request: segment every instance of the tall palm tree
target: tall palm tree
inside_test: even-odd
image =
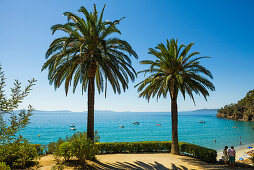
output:
[[[200,57],[194,58],[195,55],[199,54],[199,52],[195,52],[188,54],[193,44],[193,42],[186,46],[183,44],[179,46],[177,40],[172,39],[169,41],[168,39],[166,45],[162,44],[157,45],[156,49],[150,48],[149,53],[156,57],[156,61],[148,60],[144,60],[139,63],[149,65],[150,68],[139,72],[140,73],[150,73],[150,76],[135,86],[138,87],[139,97],[145,97],[149,102],[149,98],[157,96],[157,99],[162,96],[166,98],[169,93],[171,100],[171,109],[172,131],[172,145],[171,154],[180,154],[179,150],[178,139],[178,113],[177,102],[178,92],[182,93],[184,100],[186,92],[191,98],[195,104],[193,93],[202,94],[206,100],[209,95],[208,89],[209,90],[215,91],[214,85],[204,76],[207,76],[212,79],[213,77],[210,71],[201,65],[200,64],[200,59],[209,57]]]
[[[113,89],[114,93],[121,93],[122,88],[124,92],[128,87],[129,78],[133,82],[137,74],[136,73],[131,64],[130,56],[138,57],[136,53],[128,42],[125,41],[111,36],[122,33],[115,27],[123,18],[112,22],[107,20],[103,22],[103,16],[105,5],[99,16],[94,4],[94,11],[89,13],[86,8],[82,7],[77,11],[85,16],[83,18],[70,12],[65,12],[63,16],[67,16],[68,22],[65,24],[59,24],[52,26],[52,34],[59,30],[64,32],[65,36],[55,39],[50,45],[46,53],[46,58],[47,60],[42,67],[42,70],[48,68],[48,77],[50,84],[53,84],[55,88],[59,88],[62,83],[64,83],[66,95],[68,94],[68,90],[72,83],[74,93],[76,88],[79,83],[82,84],[82,94],[88,90],[88,105],[87,128],[87,138],[94,140],[94,106],[95,84],[99,93],[103,92],[105,89],[105,98],[106,96],[107,82],[109,82]]]

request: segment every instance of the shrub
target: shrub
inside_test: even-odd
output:
[[[47,154],[52,154],[58,152],[59,146],[67,140],[60,138],[56,141],[58,142],[51,142],[45,147],[47,148],[46,151]]]
[[[64,142],[66,143],[62,143],[59,147],[59,156],[63,156],[66,162],[67,161],[70,159],[71,155],[71,148],[72,150],[71,146],[72,147],[70,142]]]
[[[56,142],[50,142],[46,147],[46,154],[53,154],[54,151],[56,147]]]
[[[124,142],[104,143],[96,143],[101,154],[102,153],[128,153],[149,152],[170,152],[171,150],[171,142],[169,141],[144,141],[140,142]],[[180,152],[191,156],[207,162],[214,162],[216,161],[217,153],[214,149],[210,149],[196,145],[182,142],[179,142]]]
[[[38,155],[42,155],[44,153],[45,147],[40,144],[34,144],[32,145],[36,148]]]
[[[6,164],[13,168],[23,168],[33,162],[34,158],[38,157],[38,155],[36,147],[35,148],[34,144],[30,144],[27,140],[23,140],[23,142],[16,142],[8,144],[2,145],[0,148],[0,153],[1,153],[0,157],[0,161],[2,162],[6,162]]]
[[[87,137],[86,132],[77,132],[79,133],[74,133],[73,136],[69,137],[67,137],[64,139],[60,138],[56,141],[58,142],[50,142],[46,147],[46,153],[49,154],[53,154],[55,152],[57,154],[56,152],[58,152],[59,147],[62,143],[67,142],[71,142],[73,138],[74,138],[78,135],[82,135],[85,139]],[[95,131],[94,140],[94,142],[99,142],[100,137],[97,132],[98,131]]]
[[[97,145],[92,141],[87,139],[87,135],[86,132],[76,132],[70,137],[66,137],[66,139],[61,139],[61,138],[55,143],[56,142],[51,142],[48,146],[47,153],[53,153],[55,157],[56,156],[60,156],[64,157],[65,161],[68,161],[72,156],[76,158],[83,164],[85,160],[93,160],[95,159],[95,155],[99,153]],[[96,131],[95,136],[95,141],[99,141],[99,137]]]
[[[84,132],[77,132],[70,138],[71,148],[72,155],[76,157],[81,163],[82,164],[83,164],[85,160],[93,160],[95,159],[95,155],[99,153],[98,150],[97,145],[92,141],[88,139],[87,140],[86,133]]]
[[[5,164],[7,163],[4,162],[0,162],[0,170],[11,170],[9,166]]]

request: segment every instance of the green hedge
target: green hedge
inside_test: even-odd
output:
[[[121,142],[103,143],[96,143],[101,154],[102,153],[130,153],[147,152],[158,152],[167,151],[171,150],[171,142],[163,141],[164,142],[152,141],[143,141],[141,142]]]
[[[151,152],[170,152],[171,150],[171,142],[169,141],[144,141],[140,142],[123,142],[103,143],[96,143],[101,154],[114,153],[130,153]],[[198,159],[208,162],[216,162],[217,153],[214,149],[210,149],[196,145],[182,142],[179,142],[180,152],[191,156]]]
[[[208,162],[216,162],[217,155],[217,151],[212,149],[207,148],[197,145],[186,143],[181,143],[179,147],[180,147],[180,152],[183,153],[190,155],[195,158]]]

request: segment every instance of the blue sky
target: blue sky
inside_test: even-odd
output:
[[[254,73],[253,69],[254,57],[254,36],[253,32],[254,28],[254,15],[253,11],[254,1],[250,0],[236,1],[237,0],[223,1],[217,0],[209,1],[197,0],[193,1],[173,0],[102,0],[25,0],[21,1],[15,0],[0,0],[0,13],[1,17],[0,34],[0,61],[7,76],[8,89],[13,82],[14,78],[20,80],[24,84],[33,77],[38,80],[34,89],[24,102],[21,107],[24,107],[30,104],[37,109],[44,110],[65,110],[80,111],[87,110],[87,94],[81,95],[81,91],[79,88],[75,94],[69,93],[66,98],[63,86],[55,91],[53,87],[49,85],[47,77],[47,71],[40,72],[41,67],[45,61],[45,53],[51,41],[59,36],[60,34],[51,35],[50,27],[55,24],[62,24],[66,22],[66,18],[62,14],[67,11],[76,12],[81,6],[85,6],[87,9],[92,10],[94,2],[100,11],[105,3],[106,5],[104,20],[114,20],[123,17],[127,17],[120,23],[119,28],[122,32],[119,38],[129,41],[140,57],[137,61],[133,57],[133,66],[138,72],[145,67],[139,65],[140,60],[154,58],[147,54],[148,48],[152,47],[171,38],[178,38],[180,43],[187,44],[191,42],[195,43],[192,51],[199,51],[201,56],[211,56],[212,58],[208,60],[204,60],[202,64],[206,66],[213,73],[214,77],[212,81],[216,87],[216,91],[211,93],[206,102],[201,96],[196,96],[196,107],[188,97],[184,101],[181,95],[178,100],[179,111],[183,111],[206,108],[219,108],[227,104],[237,102],[240,98],[244,97],[249,90],[253,89],[254,80],[253,77]],[[101,110],[126,111],[170,111],[170,99],[153,99],[148,103],[144,98],[138,98],[138,94],[134,86],[144,78],[140,75],[134,83],[130,83],[128,91],[116,96],[109,87],[106,100],[104,95],[96,95],[95,100],[95,110]]]

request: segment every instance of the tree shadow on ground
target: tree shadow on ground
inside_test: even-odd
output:
[[[218,163],[220,162],[213,163],[209,163],[202,161],[199,160],[194,158],[188,157],[183,157],[181,160],[184,162],[186,162],[191,165],[201,167],[199,168],[210,170],[215,170],[230,169],[228,166],[226,167],[225,168],[224,163]],[[251,169],[253,168],[244,167],[244,165],[239,165],[239,163],[236,163],[235,168],[235,169],[239,170],[243,169],[244,170]]]
[[[132,163],[126,162],[122,162],[108,163],[104,163],[97,161],[95,164],[87,166],[88,169],[102,169],[119,170],[131,169],[140,170],[176,170],[187,170],[189,169],[185,167],[180,165],[181,166],[176,166],[176,165],[172,163],[172,167],[171,169],[166,167],[163,165],[155,161],[154,163],[147,163],[140,161],[136,161]]]

